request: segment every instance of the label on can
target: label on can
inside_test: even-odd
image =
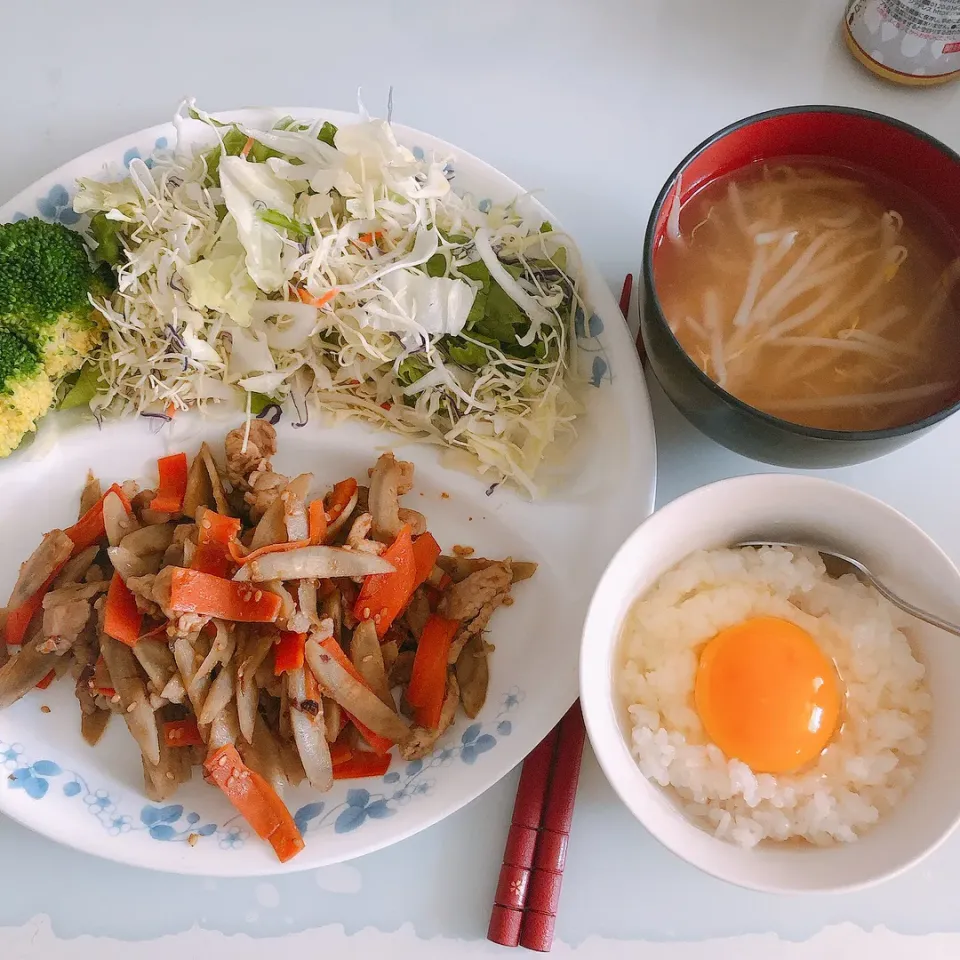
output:
[[[850,38],[870,60],[889,71],[909,77],[944,77],[960,70],[960,0],[850,0],[846,15],[846,26]]]

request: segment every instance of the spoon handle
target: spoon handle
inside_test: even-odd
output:
[[[871,574],[867,574],[868,578],[877,591],[889,601],[907,613],[919,619],[954,635],[960,636],[960,625],[940,618],[933,614],[908,602],[893,592],[884,584]]]

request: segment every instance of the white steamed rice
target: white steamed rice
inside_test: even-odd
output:
[[[924,683],[924,667],[914,656],[902,628],[910,619],[853,576],[831,579],[817,553],[764,547],[700,551],[688,557],[633,606],[626,619],[622,640],[622,667],[617,676],[618,691],[630,717],[632,751],[645,777],[673,791],[681,807],[694,821],[720,838],[750,847],[767,838],[779,841],[800,837],[819,845],[856,839],[896,803],[913,782],[917,764],[927,745],[923,737],[932,704]],[[724,755],[707,737],[694,707],[693,695],[699,649],[719,631],[751,617],[768,615],[790,620],[807,631],[837,666],[845,696],[840,732],[813,766],[794,774],[754,774],[746,764]]]

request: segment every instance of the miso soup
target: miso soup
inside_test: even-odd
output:
[[[960,397],[960,315],[957,284],[960,279],[960,243],[933,209],[905,188],[852,168],[801,158],[773,164],[755,164],[713,181],[675,211],[654,258],[657,293],[669,325],[687,354],[714,381],[749,405],[795,423],[834,430],[871,430],[907,424],[939,411]]]

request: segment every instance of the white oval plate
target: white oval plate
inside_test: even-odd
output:
[[[139,755],[122,722],[115,718],[97,749],[86,746],[79,733],[79,711],[69,680],[30,694],[0,716],[0,812],[68,846],[133,865],[173,872],[228,876],[260,875],[309,869],[346,860],[402,840],[456,811],[504,776],[545,736],[577,696],[577,658],[581,627],[594,586],[622,538],[652,511],[655,485],[655,444],[648,398],[632,340],[615,301],[596,271],[586,266],[585,283],[592,314],[576,323],[585,409],[566,477],[543,499],[532,503],[501,487],[489,495],[487,482],[441,467],[437,451],[355,423],[328,428],[316,421],[297,431],[281,422],[277,469],[289,475],[313,470],[318,487],[370,467],[381,450],[393,448],[416,463],[416,487],[406,501],[427,515],[431,530],[448,553],[454,544],[472,544],[480,555],[535,560],[541,565],[534,579],[515,588],[515,604],[496,613],[488,638],[494,645],[489,699],[476,722],[461,716],[430,758],[408,764],[396,757],[385,777],[336,784],[325,796],[300,786],[285,797],[306,837],[306,850],[285,866],[248,830],[223,797],[196,777],[166,805],[151,804],[143,794]],[[136,418],[64,429],[53,444],[33,443],[0,464],[4,549],[0,558],[0,595],[7,595],[21,563],[48,529],[73,523],[81,485],[88,466],[105,482],[155,476],[155,458],[181,449],[193,453],[205,437],[220,450],[224,433],[239,420],[187,415],[153,434],[144,420]],[[71,204],[76,178],[117,176],[135,155],[145,159],[174,140],[173,126],[165,123],[91,151],[36,182],[0,208],[0,222],[36,215],[77,226]],[[500,203],[524,194],[520,187],[484,162],[431,136],[393,125],[398,140],[410,148],[454,157],[454,189]],[[224,113],[223,118],[261,126],[287,114],[348,125],[356,116],[325,110],[265,109]],[[534,199],[524,200],[544,218],[556,222]]]

